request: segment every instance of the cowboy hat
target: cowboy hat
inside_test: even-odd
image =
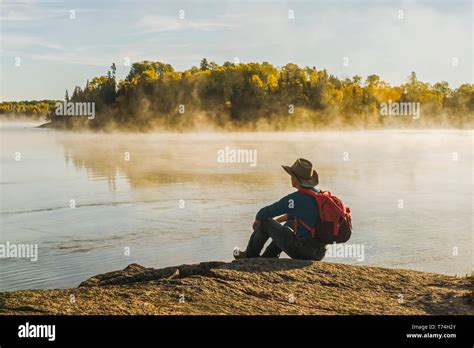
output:
[[[319,181],[317,172],[313,168],[312,163],[308,160],[299,157],[291,167],[282,165],[283,169],[289,174],[293,177],[304,187],[313,187],[317,185]]]

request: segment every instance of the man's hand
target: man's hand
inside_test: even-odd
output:
[[[260,224],[260,221],[259,220],[255,220],[253,223],[253,226],[252,226],[254,230],[257,228],[258,224]]]

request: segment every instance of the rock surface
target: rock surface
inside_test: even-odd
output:
[[[323,314],[473,314],[472,278],[462,278],[414,271],[286,259],[260,259],[238,260],[230,263],[220,262],[211,262],[158,269],[146,268],[137,264],[131,264],[123,270],[94,276],[80,284],[78,288],[49,290],[29,290],[0,293],[0,314],[81,314],[85,315],[102,314],[171,314],[175,315],[198,314]]]

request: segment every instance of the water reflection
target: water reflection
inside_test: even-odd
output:
[[[136,135],[142,138],[140,142],[129,135],[106,135],[86,134],[79,140],[65,135],[58,136],[57,140],[64,149],[65,163],[73,165],[76,170],[85,170],[90,179],[106,179],[110,191],[117,191],[116,178],[125,177],[129,182],[131,188],[138,188],[159,186],[164,184],[197,182],[207,185],[214,183],[238,186],[239,183],[270,184],[279,176],[272,173],[262,176],[259,172],[260,167],[253,167],[246,163],[217,163],[217,152],[228,143],[224,140],[207,143],[205,138],[200,139],[204,143],[197,143],[199,136],[187,140],[185,135],[182,140],[178,135],[173,139],[166,135],[162,137],[155,135]],[[252,148],[261,147],[257,144],[250,144]],[[238,140],[231,143],[237,147]],[[275,166],[279,165],[276,161]]]

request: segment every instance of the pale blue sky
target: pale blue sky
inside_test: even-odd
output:
[[[439,1],[242,1],[235,0],[193,1],[96,0],[68,1],[17,1],[1,0],[1,34],[1,100],[62,99],[66,88],[70,91],[77,85],[83,87],[88,78],[104,74],[113,61],[117,64],[119,78],[125,77],[129,68],[123,65],[126,56],[133,62],[143,60],[157,60],[171,64],[180,71],[198,64],[203,57],[220,64],[238,57],[241,62],[269,62],[278,66],[291,62],[327,70],[339,77],[349,77],[357,74],[364,77],[375,72],[392,85],[402,83],[413,69],[420,80],[431,82],[448,81],[452,88],[466,82],[472,83],[473,58],[472,29],[473,3],[467,0]],[[288,10],[294,10],[294,20],[288,18]],[[15,66],[15,57],[21,58],[21,66]],[[343,66],[344,56],[349,58],[349,66]],[[75,10],[75,19],[70,19],[70,10]],[[184,19],[179,19],[180,10],[184,10]],[[399,19],[399,10],[403,10],[403,19]],[[459,63],[453,67],[454,56]]]

